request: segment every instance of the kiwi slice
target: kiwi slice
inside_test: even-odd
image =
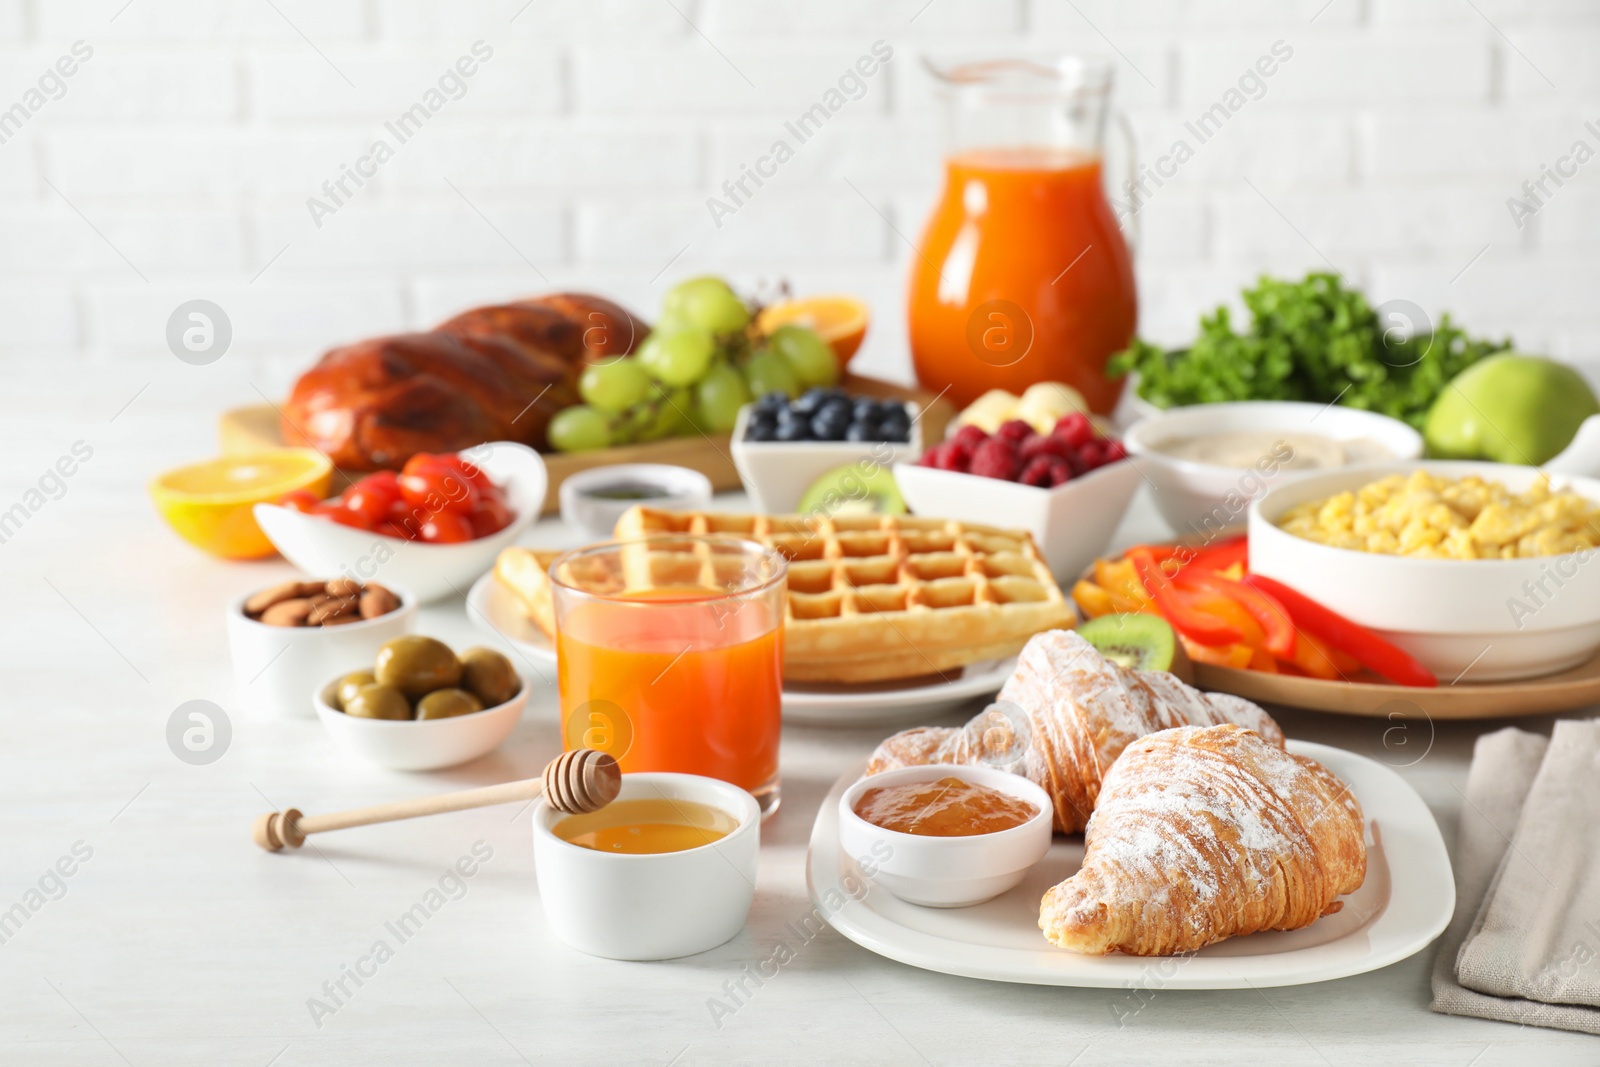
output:
[[[836,468],[818,477],[805,492],[796,510],[802,514],[906,514],[908,509],[890,470],[886,466],[862,462]]]
[[[1170,624],[1158,616],[1145,613],[1103,615],[1085,623],[1076,631],[1108,660],[1128,668],[1144,671],[1169,671],[1183,677],[1187,675],[1188,661]]]

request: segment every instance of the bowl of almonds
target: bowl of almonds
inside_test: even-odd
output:
[[[289,580],[237,599],[227,608],[226,623],[239,698],[248,712],[264,716],[306,718],[315,716],[305,694],[347,663],[371,659],[385,642],[411,631],[415,621],[416,601],[407,591],[341,576],[329,579]]]

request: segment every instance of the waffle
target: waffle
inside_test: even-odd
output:
[[[1015,655],[1033,633],[1074,625],[1075,615],[1028,533],[911,516],[770,516],[664,511],[636,505],[619,519],[614,535],[623,540],[660,534],[717,535],[747,538],[777,550],[789,560],[784,642],[784,678],[791,681],[855,683],[899,679],[945,672],[976,662]],[[630,572],[629,584],[661,578]]]

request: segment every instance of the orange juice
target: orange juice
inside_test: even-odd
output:
[[[762,799],[777,787],[781,698],[781,599],[732,599],[717,589],[668,587],[641,594],[621,594],[574,603],[558,617],[556,646],[564,747],[592,747],[617,757],[623,772],[664,771],[706,775],[736,784]]]
[[[935,392],[948,386],[950,399],[963,406],[991,387],[1018,393],[1039,381],[1063,381],[1082,392],[1094,410],[1105,414],[1115,406],[1123,383],[1105,375],[1105,361],[1133,339],[1137,304],[1130,253],[1103,190],[1100,156],[1062,148],[977,148],[947,158],[944,191],[928,221],[913,262],[909,301],[909,339],[918,380]]]

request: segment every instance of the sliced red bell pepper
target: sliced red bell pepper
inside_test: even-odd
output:
[[[1239,535],[1215,543],[1196,552],[1185,565],[1186,569],[1190,567],[1213,571],[1222,571],[1237,563],[1247,565],[1248,543],[1246,536]]]
[[[1238,628],[1198,607],[1188,595],[1173,586],[1171,577],[1167,576],[1149,551],[1141,547],[1130,550],[1126,556],[1163,617],[1181,634],[1200,644],[1216,646],[1238,643],[1243,635]]]
[[[1437,677],[1411,655],[1368,629],[1344,617],[1280,582],[1257,574],[1251,574],[1242,579],[1245,583],[1276,598],[1288,611],[1295,625],[1314,638],[1351,655],[1364,666],[1398,684],[1417,687],[1437,687]]]
[[[1287,660],[1295,659],[1296,632],[1289,613],[1276,598],[1251,586],[1224,577],[1213,571],[1185,567],[1173,578],[1179,587],[1215,593],[1238,602],[1261,627],[1265,635],[1263,647],[1274,656]]]

